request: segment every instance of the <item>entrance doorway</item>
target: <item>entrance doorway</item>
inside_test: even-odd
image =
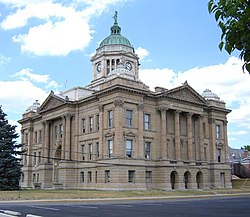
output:
[[[200,170],[196,175],[196,179],[197,187],[198,189],[202,189],[203,187],[203,174]]]
[[[188,171],[187,170],[184,174],[184,179],[185,189],[190,189],[191,187],[191,173]]]
[[[176,171],[172,171],[170,175],[171,189],[177,189],[178,187],[178,173]]]

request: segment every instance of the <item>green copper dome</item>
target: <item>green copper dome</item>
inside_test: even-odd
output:
[[[125,37],[121,35],[121,29],[118,24],[117,21],[117,12],[116,10],[114,17],[114,25],[110,28],[111,30],[111,34],[103,40],[100,44],[99,48],[100,48],[107,45],[111,45],[118,44],[125,45],[131,47],[132,47],[128,39]]]

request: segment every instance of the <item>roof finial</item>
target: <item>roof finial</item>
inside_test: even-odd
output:
[[[118,24],[117,20],[117,16],[118,12],[116,10],[115,13],[113,17],[114,19],[114,24]]]

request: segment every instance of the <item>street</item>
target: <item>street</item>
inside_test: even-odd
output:
[[[73,217],[126,217],[139,217],[137,216],[150,217],[154,216],[161,217],[215,217],[219,216],[234,217],[249,217],[249,212],[250,196],[241,196],[237,197],[218,197],[206,198],[184,199],[149,200],[136,200],[116,201],[98,202],[0,202],[0,210],[10,210],[20,212],[22,217],[29,213],[29,214],[38,215],[46,217],[68,216]]]

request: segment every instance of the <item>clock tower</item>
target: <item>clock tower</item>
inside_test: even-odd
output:
[[[124,77],[124,78],[137,81],[138,80],[139,58],[135,53],[134,49],[129,40],[125,37],[121,35],[121,29],[117,21],[117,10],[113,16],[114,20],[114,25],[110,28],[111,34],[102,41],[94,54],[91,59],[92,65],[92,79],[91,86],[97,90],[100,84],[108,80],[112,79],[116,77]]]

